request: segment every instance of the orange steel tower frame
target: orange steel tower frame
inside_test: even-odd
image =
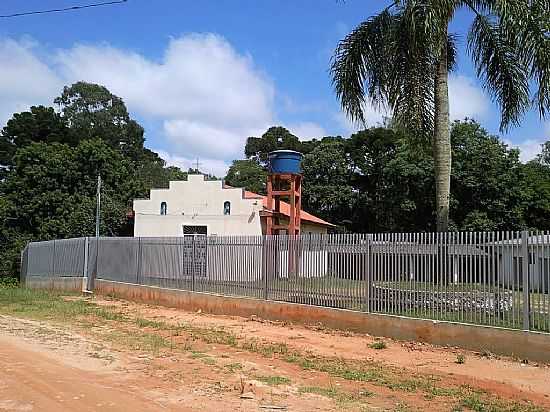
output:
[[[297,236],[301,234],[301,196],[302,176],[299,174],[275,174],[268,175],[267,182],[267,197],[266,230],[266,235],[273,235],[280,234],[280,231],[286,231],[287,234]],[[281,200],[287,198],[290,209],[289,212],[288,224],[283,223],[283,214],[281,210]]]

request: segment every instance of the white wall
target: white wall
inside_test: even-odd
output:
[[[261,235],[262,231],[259,213],[263,208],[261,199],[243,199],[243,191],[239,188],[233,188],[223,189],[221,181],[205,181],[203,175],[188,175],[188,181],[171,181],[168,189],[152,189],[148,200],[134,200],[133,205],[135,214],[134,237],[148,237],[183,236],[183,225],[207,225],[208,235]],[[225,200],[231,202],[231,215],[222,214]],[[167,215],[160,215],[161,202],[167,202]]]

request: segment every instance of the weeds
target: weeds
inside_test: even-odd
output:
[[[371,349],[380,350],[385,349],[387,348],[387,344],[383,341],[381,340],[377,340],[369,345],[369,346]]]
[[[224,366],[228,371],[228,372],[233,374],[234,373],[237,371],[239,371],[243,370],[243,366],[242,364],[237,362],[238,363],[231,363]]]
[[[187,339],[178,348],[191,352],[191,341],[199,340],[207,344],[219,344],[259,354],[267,358],[277,357],[289,363],[297,365],[305,370],[312,370],[326,373],[330,376],[352,381],[366,382],[394,390],[409,392],[423,391],[428,399],[438,396],[446,396],[458,399],[457,410],[465,408],[478,412],[537,412],[542,410],[529,404],[504,402],[488,395],[462,387],[440,387],[438,379],[432,377],[403,375],[402,371],[374,362],[325,357],[292,349],[283,343],[241,338],[222,328],[209,328],[186,324],[176,325],[141,317],[129,318],[114,307],[105,306],[101,307],[88,300],[80,299],[69,300],[63,297],[71,294],[7,287],[0,287],[0,313],[35,319],[74,324],[80,327],[94,326],[108,322],[120,322],[120,326],[135,326],[126,330],[120,327],[105,332],[102,328],[98,333],[103,339],[131,349],[158,353],[162,350],[173,347],[161,333],[177,330],[177,335],[184,331]],[[351,394],[333,387],[325,388],[313,386],[299,389],[303,393],[316,393],[343,402],[361,399],[367,394]],[[192,352],[191,357],[212,365],[216,360],[201,352]],[[262,377],[268,385],[288,384],[285,377]],[[243,369],[241,364],[234,363],[224,366],[228,371],[233,372]],[[384,349],[387,345],[382,341],[376,341],[370,346],[376,349]],[[457,355],[457,363],[466,360]],[[145,328],[154,329],[146,332]]]
[[[290,384],[291,380],[289,378],[282,376],[260,376],[256,377],[257,380],[266,384],[270,386],[286,385]]]
[[[165,322],[161,322],[153,320],[146,319],[141,317],[137,317],[135,320],[136,325],[141,328],[145,328],[160,329],[164,329],[168,326]]]
[[[466,361],[465,355],[461,354],[458,354],[455,363],[460,364],[464,364]]]
[[[340,390],[331,385],[330,387],[308,386],[299,388],[299,393],[303,393],[312,394],[323,396],[335,400],[339,404],[343,404],[353,402],[357,402],[362,400],[366,397],[372,396],[372,393],[367,391],[362,391],[356,394]]]
[[[17,278],[13,277],[6,277],[2,276],[1,278],[0,276],[0,289],[16,288],[19,286],[19,282]]]
[[[490,399],[481,393],[473,390],[472,392],[464,396],[459,404],[454,410],[460,411],[464,410],[463,408],[476,412],[543,412],[544,410],[529,403],[523,404],[516,402],[506,402],[496,399]]]

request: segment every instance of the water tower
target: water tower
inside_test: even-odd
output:
[[[298,152],[290,150],[279,150],[269,153],[269,174],[267,178],[267,206],[266,235],[274,235],[284,233],[294,236],[300,235],[301,227],[301,189],[302,179],[301,162],[303,155]],[[287,202],[289,211],[287,206],[283,201]]]

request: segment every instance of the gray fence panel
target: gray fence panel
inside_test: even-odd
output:
[[[64,277],[82,277],[84,274],[85,242],[85,238],[79,238],[75,239],[55,240],[55,247],[54,275]]]
[[[189,289],[191,282],[185,275],[184,270],[184,243],[182,238],[142,238],[138,240],[138,249],[139,263],[136,275],[136,283],[146,285],[159,286],[171,288]]]
[[[100,279],[139,284],[138,274],[139,238],[107,238],[103,237],[99,239],[99,246],[96,252],[97,266],[97,273],[96,278]]]
[[[27,275],[28,277],[35,276],[39,276],[46,277],[53,276],[55,251],[54,249],[55,241],[44,241],[42,242],[33,242],[28,244],[28,258]]]
[[[193,235],[176,238],[100,238],[98,248],[96,238],[89,238],[86,269],[85,264],[85,239],[76,239],[30,243],[22,254],[22,276],[80,276],[84,270],[89,275],[97,273],[97,278],[146,285],[151,285],[234,296],[242,296],[403,316],[550,332],[550,234],[546,232],[465,232],[461,233],[411,233],[356,235],[304,235],[298,238],[290,236],[211,236]]]

